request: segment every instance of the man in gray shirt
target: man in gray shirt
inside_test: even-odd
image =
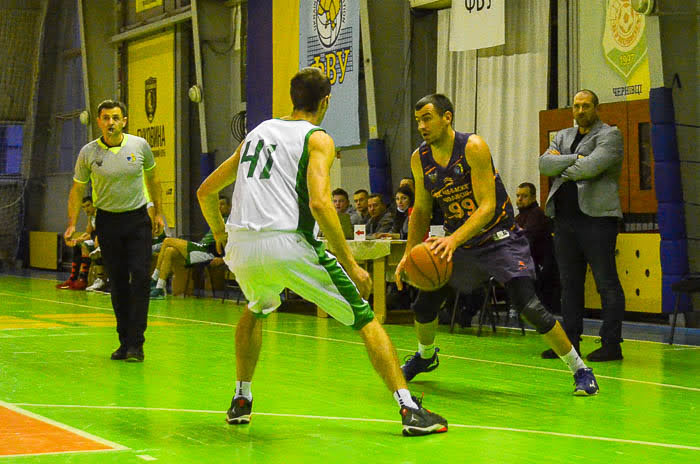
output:
[[[624,316],[625,298],[616,269],[615,252],[618,223],[622,213],[618,190],[623,157],[623,141],[619,130],[604,123],[598,117],[598,97],[591,90],[581,90],[573,98],[573,116],[579,126],[558,131],[547,151],[539,157],[540,174],[554,178],[545,209],[546,214],[554,219],[555,234],[554,239],[562,290],[562,313],[565,332],[579,352],[579,341],[583,331],[584,291],[586,265],[590,264],[602,305],[601,347],[588,355],[588,361],[609,361],[622,359],[621,345],[621,324]],[[546,358],[557,357],[549,350],[541,354]]]
[[[144,360],[143,346],[148,314],[151,250],[152,236],[158,236],[163,223],[160,213],[161,187],[155,175],[155,161],[150,147],[144,138],[124,133],[123,129],[127,121],[125,104],[117,101],[105,100],[97,107],[97,122],[103,136],[87,144],[80,151],[75,167],[74,180],[68,199],[68,226],[64,235],[66,241],[73,235],[82,198],[88,181],[92,183],[94,205],[97,209],[96,218],[96,228],[103,259],[112,283],[111,299],[116,318],[120,347],[111,354],[111,359],[139,362]],[[156,221],[152,222],[147,213],[147,201],[144,190],[144,181],[150,197],[154,205]]]
[[[377,238],[378,235],[391,232],[393,227],[393,215],[387,208],[381,195],[379,194],[371,194],[367,201],[370,218],[366,225],[366,233],[368,238]]]

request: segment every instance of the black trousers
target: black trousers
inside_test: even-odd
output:
[[[602,316],[603,322],[599,334],[603,343],[616,344],[622,342],[621,329],[625,308],[625,297],[618,277],[615,259],[615,251],[618,228],[618,219],[613,217],[594,217],[580,214],[573,217],[555,218],[555,250],[559,269],[562,293],[561,306],[564,330],[575,345],[583,332],[584,292],[587,264],[590,264],[602,305]]]
[[[130,348],[140,348],[145,340],[144,335],[147,325],[149,298],[151,247],[151,222],[145,206],[136,210],[119,213],[97,210],[96,227],[103,259],[111,280],[111,299],[117,322],[117,331],[121,345]]]

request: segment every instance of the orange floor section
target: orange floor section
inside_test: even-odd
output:
[[[0,428],[0,456],[69,452],[108,450],[112,448],[51,424],[33,418],[0,406],[0,424],[4,424]]]

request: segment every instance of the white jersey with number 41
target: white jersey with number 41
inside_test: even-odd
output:
[[[247,135],[241,147],[241,155],[232,200],[232,211],[227,222],[229,228],[253,231],[276,231],[299,232],[307,236],[313,236],[315,221],[309,209],[309,198],[307,185],[308,151],[308,140],[313,132],[323,129],[304,120],[271,119],[262,123]]]

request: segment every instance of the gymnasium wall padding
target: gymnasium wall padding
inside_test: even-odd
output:
[[[385,202],[390,200],[392,193],[392,187],[390,171],[390,167],[387,158],[386,149],[384,141],[380,139],[369,139],[367,146],[367,153],[369,168],[369,172],[370,188],[372,193],[378,193],[383,195]]]
[[[663,275],[662,280],[662,311],[668,313],[673,312],[675,299],[671,288],[672,284],[684,278],[689,271],[687,241],[685,233],[685,224],[683,212],[683,197],[673,101],[671,88],[660,87],[650,90],[651,141],[654,155],[654,171],[656,196],[659,203],[658,220],[661,235],[660,250],[660,258]],[[679,294],[681,301],[679,310],[684,311],[692,310],[689,298]]]
[[[256,0],[248,3],[248,29],[246,62],[247,128],[249,132],[263,121],[269,119],[272,115],[273,83],[272,43],[273,37],[272,33],[273,15],[272,0]]]

